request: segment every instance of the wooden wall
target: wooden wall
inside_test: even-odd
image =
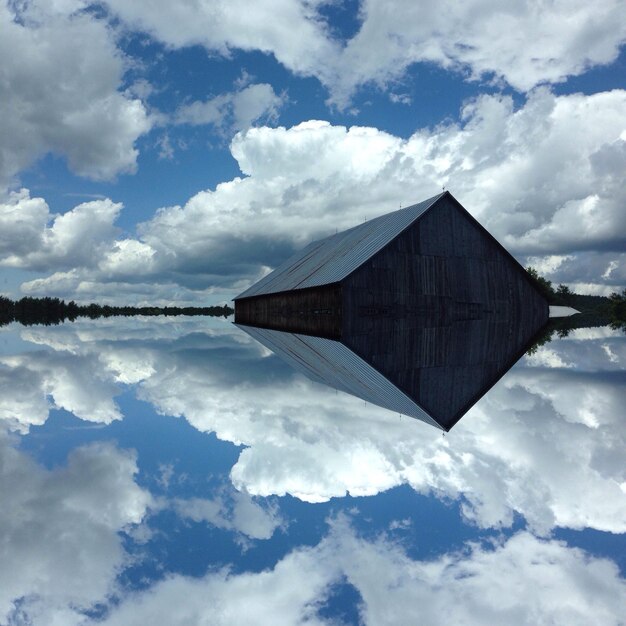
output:
[[[445,198],[436,207],[343,281],[344,310],[342,340],[360,356],[369,362],[438,420],[447,429],[511,367],[548,319],[548,304],[527,278],[525,270],[479,225],[453,199]]]
[[[351,311],[351,315],[344,315],[344,331],[350,334],[368,331],[371,319],[386,317],[394,318],[415,317],[422,323],[438,325],[466,319],[479,319],[485,315],[510,316],[524,326],[543,325],[548,319],[548,305],[529,280],[524,269],[457,203],[449,197],[444,197],[435,207],[342,282],[345,311]]]
[[[235,301],[235,323],[331,338],[341,337],[342,319],[342,306],[341,287],[339,282],[331,285],[244,298]]]

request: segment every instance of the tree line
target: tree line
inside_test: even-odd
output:
[[[567,336],[572,329],[608,326],[626,333],[626,289],[621,292],[614,292],[609,296],[585,295],[572,292],[566,285],[560,284],[555,288],[552,282],[541,276],[534,267],[525,268],[531,279],[550,305],[571,307],[577,310],[578,314],[568,317],[550,319],[536,338],[527,354],[533,354],[540,346],[550,342],[555,335],[562,338]]]
[[[67,320],[73,321],[79,317],[88,317],[92,319],[101,317],[122,316],[156,316],[160,315],[173,316],[183,315],[188,316],[202,315],[207,316],[220,316],[227,317],[233,313],[234,309],[226,305],[222,306],[194,307],[179,307],[169,306],[165,307],[147,306],[143,307],[102,305],[96,304],[81,305],[73,301],[68,303],[58,298],[45,297],[41,298],[25,297],[15,301],[0,295],[0,325],[4,325],[14,321],[26,325],[38,324],[49,325],[58,324]]]

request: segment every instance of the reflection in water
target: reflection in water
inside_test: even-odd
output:
[[[48,327],[10,327],[0,332],[0,490],[5,504],[0,513],[0,623],[66,624],[209,623],[448,623],[529,623],[533,622],[619,624],[624,614],[626,555],[625,381],[626,343],[622,334],[608,329],[579,329],[522,358],[445,438],[420,421],[403,419],[301,376],[233,325],[215,320],[106,320]]]
[[[340,341],[267,329],[238,325],[242,329],[312,380],[328,385],[400,414],[411,416],[447,431],[495,384],[526,351],[537,331],[536,327],[518,328],[511,333],[510,319],[484,316],[480,318],[426,327],[416,327],[416,320],[396,320],[392,327],[381,330],[372,324],[370,332],[343,336]]]

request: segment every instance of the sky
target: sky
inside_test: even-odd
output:
[[[113,304],[217,304],[227,302],[311,240],[448,190],[521,262],[581,293],[609,294],[626,286],[626,6],[622,0],[538,2],[369,0],[341,2],[334,0],[185,1],[9,0],[0,7],[0,291],[12,297],[31,295]]]
[[[3,326],[0,337],[0,624],[43,626],[237,624],[505,624],[623,625],[626,612],[626,378],[626,340],[620,331],[604,328],[578,329],[524,357],[447,433],[309,381],[225,318],[138,318],[78,319],[58,326]],[[0,295],[58,297],[85,303],[206,305],[226,303],[310,241],[448,190],[520,261],[581,293],[609,294],[626,287],[626,4],[621,0],[466,0],[326,0],[136,0],[0,0]]]
[[[626,426],[624,419],[626,340],[621,332],[607,328],[578,329],[523,358],[444,436],[433,426],[379,408],[303,377],[225,318],[136,318],[79,319],[59,326],[6,326],[0,329],[0,615],[0,624],[37,626],[282,624],[367,625],[486,623],[619,626],[626,615]]]

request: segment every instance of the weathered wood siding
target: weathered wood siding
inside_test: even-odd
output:
[[[529,281],[524,269],[453,199],[444,198],[430,211],[342,282],[344,308],[342,340],[362,358],[366,359],[447,428],[454,424],[465,411],[496,382],[523,353],[528,344],[548,320],[548,304]]]
[[[373,319],[415,317],[421,323],[444,324],[457,320],[481,318],[485,315],[512,316],[524,327],[544,324],[548,317],[548,305],[529,280],[524,269],[455,201],[448,196],[439,201],[435,207],[349,276],[342,281],[344,310],[352,312],[344,317],[344,333],[367,332]]]
[[[239,299],[235,301],[235,322],[240,324],[314,335],[331,338],[341,337],[342,319],[342,304],[341,287],[339,282],[331,285]]]

